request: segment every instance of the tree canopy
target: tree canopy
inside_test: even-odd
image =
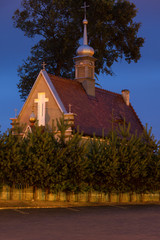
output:
[[[17,9],[14,14],[13,17],[14,26],[22,30],[25,36],[32,38],[39,36],[39,42],[32,47],[30,55],[18,69],[19,81],[18,88],[22,99],[26,98],[41,68],[42,63],[44,60],[47,64],[46,70],[53,74],[72,78],[74,75],[74,65],[73,58],[80,43],[83,29],[82,23],[83,17],[83,9],[80,8],[83,4],[83,0],[22,0],[21,5],[21,9]],[[141,58],[140,50],[145,40],[137,35],[141,24],[134,21],[137,11],[136,6],[131,2],[124,0],[88,0],[86,4],[90,6],[87,10],[87,18],[89,22],[88,29],[89,45],[93,47],[95,51],[95,58],[97,58],[96,67],[96,74],[102,73],[113,74],[111,66],[120,59],[123,58],[129,63],[133,61],[136,62]]]

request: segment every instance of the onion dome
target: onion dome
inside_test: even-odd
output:
[[[34,113],[35,112],[32,112],[29,118],[30,123],[33,123],[33,125],[36,121],[36,117]]]
[[[81,7],[85,9],[85,14],[83,22],[84,27],[83,38],[83,45],[82,45],[78,48],[76,52],[77,56],[93,56],[94,54],[94,49],[88,45],[87,32],[87,28],[88,20],[86,18],[86,7],[89,7],[85,5],[87,4],[85,3],[84,7]]]
[[[93,56],[94,54],[94,49],[91,47],[87,45],[83,45],[81,46],[77,49],[76,54],[79,56],[87,56],[85,55],[89,56]]]

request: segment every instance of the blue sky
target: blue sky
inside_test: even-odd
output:
[[[122,89],[130,89],[130,100],[143,125],[147,124],[152,127],[153,133],[158,140],[160,139],[160,112],[159,108],[160,98],[160,72],[159,74],[160,66],[160,46],[159,42],[160,36],[160,0],[130,0],[136,5],[139,10],[135,20],[142,23],[139,35],[145,38],[145,43],[143,48],[141,49],[142,57],[138,63],[134,63],[128,64],[123,61],[114,64],[112,68],[115,74],[113,77],[104,75],[99,77],[100,83],[104,89],[120,93]],[[1,130],[4,131],[11,126],[9,118],[15,116],[15,109],[21,110],[23,103],[20,98],[16,84],[18,83],[17,69],[30,53],[30,48],[34,45],[35,41],[24,36],[23,32],[13,27],[13,23],[11,18],[15,10],[20,7],[21,0],[0,0],[0,27],[1,31],[0,38],[0,111],[0,120]]]

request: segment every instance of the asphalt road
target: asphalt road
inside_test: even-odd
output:
[[[143,206],[116,206],[94,207],[67,208],[53,209],[42,209],[0,210],[0,240],[160,240],[160,205],[145,205]]]

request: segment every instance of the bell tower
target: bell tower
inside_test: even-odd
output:
[[[83,7],[81,8],[84,8],[84,18],[83,23],[84,27],[83,38],[83,45],[80,46],[77,50],[76,55],[78,56],[74,57],[75,65],[75,80],[76,80],[82,84],[87,94],[91,96],[95,96],[95,81],[94,77],[95,67],[95,63],[96,59],[93,57],[94,53],[94,49],[88,45],[87,32],[87,27],[88,21],[86,18],[86,8],[90,6],[86,6],[86,2],[85,2]]]

